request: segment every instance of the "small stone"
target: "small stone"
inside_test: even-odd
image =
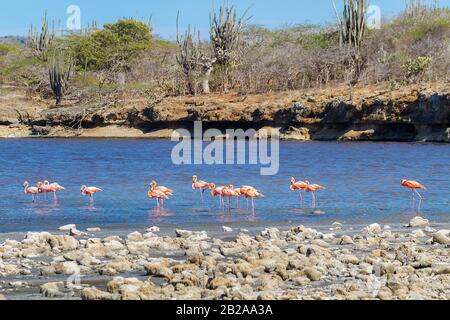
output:
[[[365,230],[368,234],[375,235],[380,234],[382,231],[382,229],[380,225],[376,223],[375,223],[366,227]]]
[[[359,260],[356,256],[352,255],[344,255],[339,258],[340,261],[346,264],[352,264],[357,265],[359,264]]]
[[[411,234],[413,237],[420,238],[427,237],[427,236],[423,230],[419,229],[412,231]]]
[[[224,226],[222,227],[223,231],[223,232],[228,233],[232,233],[233,231],[233,229],[229,227]]]
[[[302,273],[312,281],[318,281],[321,279],[322,275],[319,271],[314,268],[306,268],[302,270]]]
[[[151,263],[145,264],[144,267],[148,275],[157,277],[161,277],[165,278],[170,279],[173,274],[172,270],[168,268],[168,264],[164,262],[153,262]]]
[[[104,292],[94,287],[90,288],[86,288],[81,291],[81,298],[84,300],[118,300],[119,296]]]
[[[147,229],[146,232],[151,233],[158,233],[160,232],[160,228],[156,226],[154,226],[152,227]]]
[[[353,239],[349,236],[348,235],[344,235],[344,237],[343,235],[339,241],[339,244],[342,245],[353,245],[354,243]]]
[[[127,240],[131,242],[139,242],[144,240],[144,239],[141,233],[137,232],[134,232],[132,233],[127,236]]]
[[[412,228],[422,228],[429,227],[430,225],[429,220],[425,219],[421,217],[416,217],[412,219],[407,226],[407,227]]]
[[[97,232],[101,232],[101,228],[95,227],[97,228],[87,228],[87,232],[91,232],[93,233]]]
[[[433,243],[435,243],[445,245],[449,245],[450,243],[450,236],[449,238],[450,231],[448,230],[441,230],[433,234]]]
[[[23,288],[28,286],[26,282],[21,281],[18,281],[14,282],[10,282],[9,285],[10,287],[18,289],[19,288]]]
[[[65,287],[64,283],[62,282],[52,282],[54,283],[49,283],[45,284],[40,287],[40,291],[43,297],[63,297],[66,295],[63,291]]]
[[[78,230],[75,228],[71,228],[70,231],[70,235],[73,236],[86,236],[87,234]]]
[[[209,282],[208,287],[209,289],[214,290],[215,290],[222,287],[227,288],[232,287],[233,283],[232,283],[231,279],[219,276],[214,278]]]
[[[303,286],[310,284],[311,280],[307,277],[303,276],[298,276],[300,277],[297,277],[293,280],[296,285]]]
[[[331,246],[328,243],[322,240],[318,239],[311,241],[312,244],[323,248],[328,248]]]
[[[57,230],[62,231],[70,231],[72,229],[76,229],[76,225],[74,224],[67,224],[69,225],[65,225],[58,228],[60,229]]]

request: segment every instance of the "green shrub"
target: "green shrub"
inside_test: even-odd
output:
[[[106,24],[103,30],[98,30],[87,36],[72,36],[69,40],[69,46],[72,51],[78,68],[83,69],[97,71],[97,70],[110,69],[126,70],[129,68],[131,61],[148,48],[151,42],[151,29],[147,24],[131,19],[126,20],[120,20],[113,24]]]
[[[432,58],[430,57],[424,56],[420,56],[414,59],[409,59],[402,67],[405,73],[405,78],[408,80],[412,80],[423,75],[430,67],[432,62]]]

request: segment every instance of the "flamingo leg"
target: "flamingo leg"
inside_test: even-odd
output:
[[[415,193],[413,188],[412,195],[412,207],[414,210],[415,206]]]
[[[313,209],[317,208],[316,207],[316,199],[315,192],[312,192],[313,203],[312,204]]]
[[[254,210],[255,209],[254,198],[252,198],[252,209]]]
[[[419,201],[418,207],[418,211],[420,211],[422,203],[423,203],[423,198],[421,194],[416,190],[418,189],[414,189],[415,193],[418,195],[420,200]]]
[[[202,204],[204,202],[203,191],[202,189],[198,189],[200,190],[201,200]]]
[[[304,207],[303,206],[303,197],[301,189],[299,192],[300,202],[300,208]]]

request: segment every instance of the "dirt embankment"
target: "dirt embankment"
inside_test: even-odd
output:
[[[252,128],[257,130],[269,127],[279,131],[282,139],[311,140],[369,141],[413,141],[450,142],[450,100],[449,83],[442,82],[424,85],[408,86],[393,90],[385,84],[377,86],[355,88],[351,91],[345,86],[320,90],[296,91],[251,95],[228,94],[191,97],[169,97],[154,105],[149,105],[145,99],[127,97],[117,107],[95,108],[87,105],[71,104],[58,109],[50,108],[52,101],[44,101],[27,96],[24,89],[9,87],[0,87],[0,137],[70,137],[93,138],[169,138],[175,128],[192,129],[194,121],[203,121],[203,129],[216,128],[221,130],[242,128],[247,129]]]

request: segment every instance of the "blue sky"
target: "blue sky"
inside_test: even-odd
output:
[[[177,10],[181,12],[180,27],[185,27],[188,23],[200,29],[203,35],[208,32],[209,13],[213,6],[213,0],[56,0],[16,0],[10,1],[2,0],[3,3],[0,8],[0,36],[9,35],[26,35],[31,23],[39,26],[43,12],[48,11],[49,20],[54,20],[64,27],[67,17],[66,10],[69,5],[78,5],[81,10],[81,17],[82,25],[86,25],[91,21],[96,20],[100,26],[107,22],[112,22],[122,17],[133,17],[147,20],[151,16],[155,33],[165,38],[173,38],[175,34],[175,23]],[[334,11],[330,0],[236,0],[232,1],[242,13],[246,8],[250,8],[252,19],[250,23],[264,25],[270,28],[275,28],[286,24],[309,23],[321,23],[334,22]],[[381,7],[383,18],[389,18],[403,9],[405,4],[405,0],[372,0],[371,3]],[[450,6],[450,0],[439,0],[442,6]],[[222,0],[215,0],[216,4],[222,3]],[[342,0],[336,0],[340,4]]]

